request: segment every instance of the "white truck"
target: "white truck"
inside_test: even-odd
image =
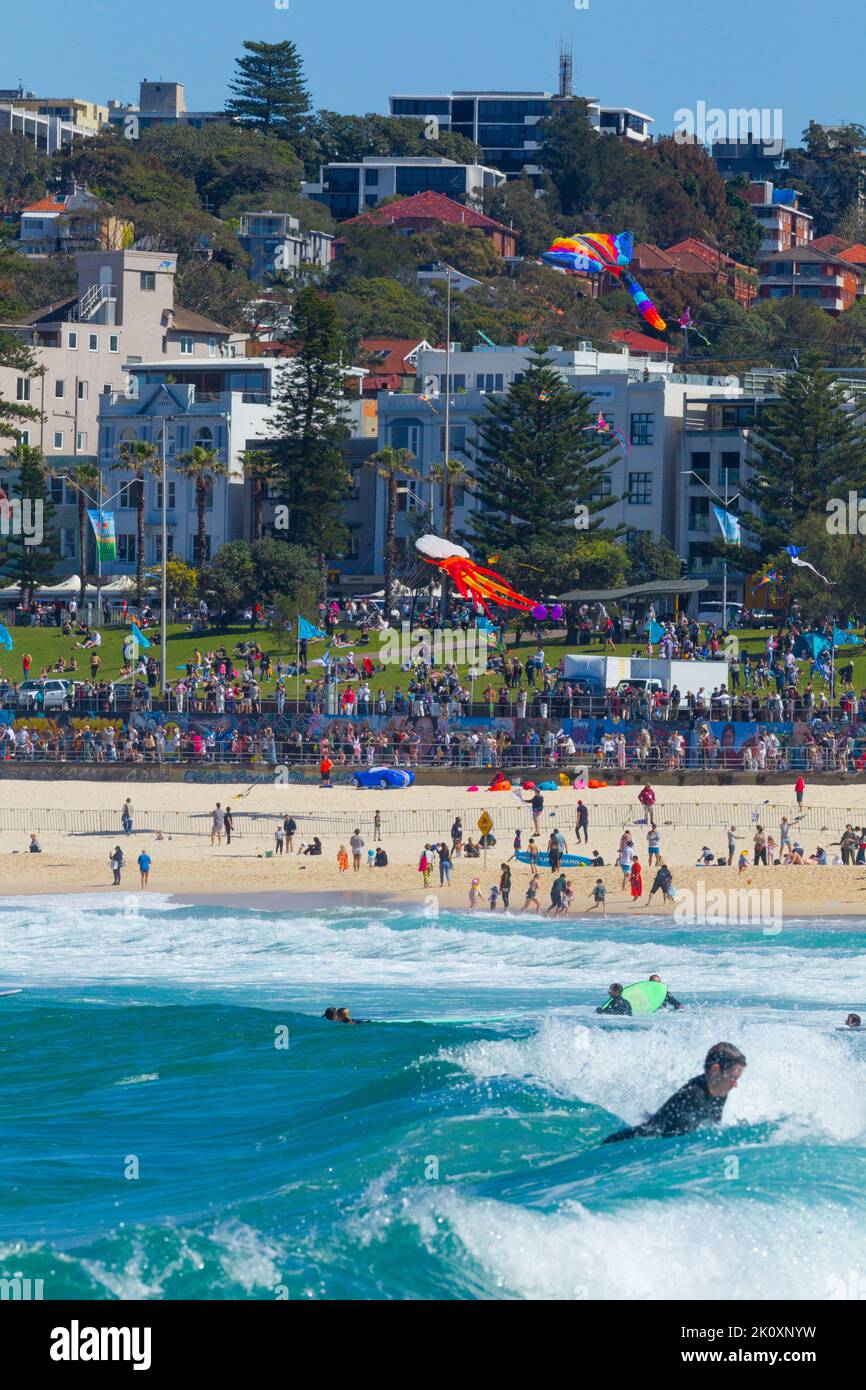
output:
[[[668,660],[660,658],[634,658],[574,654],[564,657],[563,678],[573,683],[577,682],[589,695],[603,695],[611,688],[624,689],[629,686],[633,688],[670,691],[674,686],[680,691],[681,708],[689,694],[697,694],[701,689],[708,696],[720,686],[727,689],[729,670],[727,660],[694,661]]]

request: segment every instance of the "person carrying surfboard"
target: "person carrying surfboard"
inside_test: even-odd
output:
[[[677,1010],[684,1008],[682,1003],[674,998],[668,990],[659,1006],[660,1008],[671,1007]],[[660,976],[656,974],[649,975],[649,980],[654,983],[661,983]]]
[[[609,997],[605,1004],[595,1009],[598,1014],[604,1013],[631,1016],[633,1012],[631,1005],[623,995],[623,986],[618,983],[611,983],[608,991]]]
[[[746,1066],[746,1057],[733,1044],[721,1042],[711,1047],[706,1056],[702,1075],[694,1077],[664,1103],[658,1111],[642,1124],[613,1133],[602,1140],[604,1144],[640,1137],[663,1137],[689,1133],[703,1126],[720,1123],[727,1097],[736,1085]]]

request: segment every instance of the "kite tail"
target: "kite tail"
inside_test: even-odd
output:
[[[666,322],[662,319],[650,298],[628,271],[622,271],[621,276],[631,295],[641,315],[648,324],[659,331],[666,330]]]

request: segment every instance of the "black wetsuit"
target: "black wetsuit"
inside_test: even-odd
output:
[[[709,1092],[705,1076],[701,1075],[693,1078],[671,1097],[664,1104],[650,1119],[638,1126],[613,1133],[601,1142],[609,1143],[636,1137],[667,1136],[688,1133],[704,1125],[719,1123],[723,1113],[726,1097],[714,1097]]]
[[[662,1008],[671,1007],[675,1009],[683,1008],[683,1005],[668,991],[660,1007]]]
[[[622,996],[610,997],[606,1004],[597,1008],[596,1012],[612,1014],[632,1016],[633,1012],[630,1002]]]

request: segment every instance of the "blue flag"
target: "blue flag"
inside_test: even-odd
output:
[[[656,644],[661,641],[664,635],[664,630],[662,626],[651,619],[648,625],[648,633],[650,642]]]
[[[740,543],[741,529],[739,517],[713,504],[712,510],[722,532],[725,541],[729,543]]]
[[[7,628],[0,623],[0,646],[9,651],[13,650],[13,640]]]
[[[298,636],[300,640],[315,640],[319,639],[324,640],[327,635],[301,616],[298,616]]]
[[[133,621],[131,625],[132,636],[138,643],[142,649],[149,649],[151,644],[139,628],[137,624]]]

